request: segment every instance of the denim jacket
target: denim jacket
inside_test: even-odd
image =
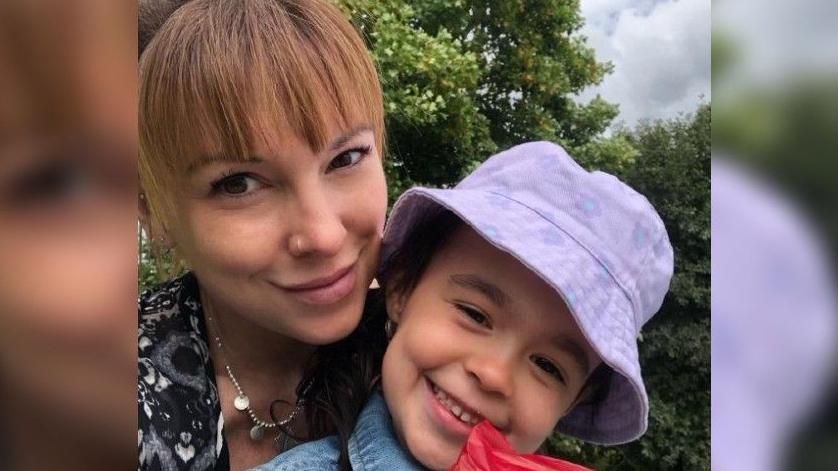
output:
[[[349,458],[353,471],[380,471],[401,470],[408,471],[425,469],[414,460],[398,441],[393,430],[390,415],[383,397],[379,394],[374,394],[369,400],[362,411],[348,444]],[[278,456],[269,462],[251,470],[253,471],[325,471],[338,470],[339,442],[335,435],[320,440],[302,444]]]

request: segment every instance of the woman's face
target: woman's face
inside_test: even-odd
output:
[[[489,421],[507,437],[513,447],[520,452],[534,452],[550,434],[561,417],[568,412],[590,373],[600,361],[573,320],[560,296],[544,282],[510,255],[493,247],[467,226],[457,230],[446,244],[434,257],[414,291],[404,301],[392,294],[388,296],[388,314],[399,325],[384,357],[382,376],[384,393],[398,435],[414,457],[430,469],[447,469],[454,463],[472,427],[484,419]]]
[[[305,141],[290,133],[280,133],[276,139],[258,144],[251,155],[244,155],[235,161],[218,158],[210,153],[196,162],[183,177],[174,223],[169,229],[169,234],[178,251],[197,275],[204,295],[217,312],[233,313],[265,329],[314,345],[331,343],[348,335],[359,322],[367,290],[377,268],[380,241],[386,212],[386,186],[382,162],[372,128],[361,123],[349,127],[329,126],[327,143],[321,151],[315,151]]]

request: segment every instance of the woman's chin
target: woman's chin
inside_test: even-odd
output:
[[[353,332],[360,322],[362,313],[362,308],[358,308],[351,310],[347,310],[315,320],[305,326],[304,331],[299,331],[297,338],[301,341],[311,345],[321,346],[337,342],[347,337]]]

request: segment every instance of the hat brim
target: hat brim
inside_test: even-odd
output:
[[[580,404],[559,422],[557,430],[589,442],[607,445],[621,444],[634,440],[643,434],[647,428],[648,400],[640,371],[632,304],[604,266],[568,233],[536,211],[508,197],[482,190],[414,188],[402,195],[394,206],[385,231],[382,253],[384,261],[402,245],[419,218],[440,207],[452,211],[489,243],[513,256],[560,294],[587,340],[613,372],[606,397],[598,403]],[[541,243],[534,243],[534,236]]]

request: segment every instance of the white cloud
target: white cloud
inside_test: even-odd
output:
[[[670,118],[682,112],[693,112],[703,96],[710,101],[710,42],[711,0],[583,0],[581,7],[587,24],[581,32],[588,37],[588,44],[596,50],[597,59],[614,63],[614,72],[605,78],[601,85],[588,89],[579,98],[585,102],[598,93],[610,102],[620,105],[620,114],[617,119],[630,126],[642,119]]]

